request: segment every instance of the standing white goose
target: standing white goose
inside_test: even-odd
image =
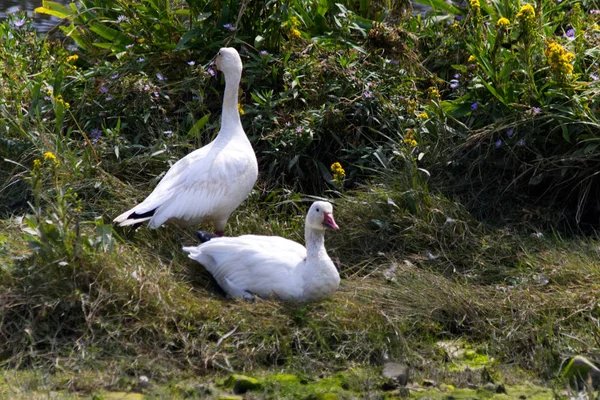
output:
[[[275,298],[283,300],[306,301],[318,300],[333,294],[339,286],[340,278],[337,270],[327,253],[324,244],[324,234],[326,229],[339,229],[334,220],[332,204],[326,202],[315,202],[310,208],[306,217],[305,233],[306,247],[285,238],[274,236],[244,235],[239,237],[226,237],[214,238],[198,246],[182,248],[187,252],[189,257],[202,264],[213,276],[219,285],[232,297],[249,298],[255,295],[265,298]]]
[[[246,199],[257,179],[258,171],[256,156],[242,126],[238,109],[238,89],[242,72],[242,63],[238,53],[234,48],[221,48],[216,57],[216,68],[224,73],[226,83],[222,109],[221,128],[214,141],[207,145],[190,153],[172,166],[150,195],[141,203],[113,220],[122,226],[133,225],[148,221],[150,229],[156,229],[168,220],[183,226],[189,226],[213,221],[217,235],[222,236],[227,221],[231,213]]]

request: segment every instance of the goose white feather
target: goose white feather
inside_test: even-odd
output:
[[[324,244],[324,233],[326,229],[339,229],[333,218],[333,206],[327,202],[315,202],[310,208],[306,218],[305,235],[306,247],[285,238],[273,236],[245,235],[238,237],[228,237],[214,238],[198,246],[182,248],[187,252],[189,257],[202,264],[213,276],[219,285],[232,297],[249,298],[255,295],[265,298],[275,298],[283,300],[304,301],[315,301],[332,295],[339,286],[340,280],[339,273],[327,253]]]
[[[238,91],[242,70],[242,63],[237,51],[232,48],[222,48],[217,55],[215,63],[217,69],[224,73],[226,84],[222,110],[221,129],[213,142],[187,155],[172,166],[153,191],[143,202],[113,220],[122,226],[133,225],[148,221],[149,228],[156,229],[169,220],[183,226],[189,226],[212,221],[218,234],[222,234],[229,216],[247,197],[256,181],[258,173],[256,156],[242,126],[238,109]]]

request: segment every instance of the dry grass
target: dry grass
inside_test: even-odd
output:
[[[192,375],[218,375],[228,371],[289,370],[310,375],[363,365],[380,366],[387,358],[408,362],[422,376],[443,369],[447,361],[434,346],[441,339],[461,339],[480,346],[500,363],[515,364],[548,379],[557,372],[562,360],[576,353],[595,357],[598,353],[598,307],[595,298],[600,280],[597,243],[589,239],[561,238],[558,234],[536,239],[527,228],[493,228],[472,218],[460,205],[424,190],[407,190],[401,176],[348,194],[335,200],[335,217],[342,230],[327,236],[328,249],[343,275],[342,286],[333,299],[314,304],[289,304],[260,300],[253,303],[227,300],[209,275],[180,251],[182,245],[196,243],[191,232],[168,227],[153,231],[143,227],[134,232],[116,229],[113,251],[86,250],[74,258],[45,259],[32,255],[21,226],[14,219],[0,223],[0,367],[27,369],[34,367],[53,374],[81,370],[98,372],[98,376],[137,376],[144,374],[162,382]],[[312,200],[289,191],[260,189],[260,185],[230,219],[230,234],[254,233],[280,235],[302,242],[304,213]],[[107,220],[143,197],[148,187],[124,183],[98,169],[92,179],[58,175],[75,188],[83,200],[82,221],[101,215]],[[94,225],[81,223],[79,236],[94,238]],[[43,196],[48,205],[56,195],[50,186]],[[88,392],[102,383],[93,380],[83,385]]]

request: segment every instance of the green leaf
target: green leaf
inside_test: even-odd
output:
[[[112,42],[107,43],[105,42],[99,43],[94,41],[93,46],[104,49],[110,50],[114,53],[125,51],[125,45],[112,43]]]
[[[447,3],[443,0],[415,0],[415,2],[421,4],[429,6],[434,10],[438,10],[443,11],[447,13],[458,15],[463,15],[464,11],[452,5]]]
[[[36,82],[34,86],[33,85],[32,96],[31,94],[32,99],[30,108],[30,112],[35,112],[35,113],[39,112],[38,107],[40,95],[41,85],[42,87],[42,82]]]
[[[66,19],[73,20],[74,14],[71,9],[61,4],[55,2],[49,1],[42,1],[42,7],[35,8],[34,12],[42,14],[45,14],[57,17],[62,19]]]
[[[81,34],[77,27],[73,24],[67,27],[63,26],[59,27],[63,32],[66,36],[72,38],[79,47],[88,52],[92,50],[92,45],[90,41]]]
[[[208,121],[210,117],[210,114],[206,114],[195,123],[189,131],[187,135],[187,136],[199,138],[201,131],[204,127]]]
[[[179,50],[185,50],[191,48],[188,44],[191,40],[201,35],[204,31],[203,29],[199,28],[194,28],[185,33],[181,38],[177,44],[176,49]]]
[[[88,26],[91,31],[94,32],[103,38],[110,41],[115,41],[121,34],[120,32],[114,29],[108,27],[103,24],[99,23],[90,23]]]
[[[572,143],[570,137],[567,125],[563,125],[561,126],[562,130],[562,135],[565,140],[569,143]]]
[[[492,85],[484,80],[482,82],[491,94],[495,96],[499,101],[508,106],[503,96],[499,93],[497,91]]]

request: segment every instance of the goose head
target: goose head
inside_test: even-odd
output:
[[[323,231],[327,229],[339,230],[339,228],[335,221],[333,217],[333,207],[329,202],[319,201],[312,204],[307,214],[306,221],[306,225],[312,229],[318,231]]]
[[[221,48],[217,54],[215,61],[215,65],[217,70],[221,71],[227,76],[232,75],[236,75],[241,76],[242,70],[242,62],[238,52],[233,48]]]

